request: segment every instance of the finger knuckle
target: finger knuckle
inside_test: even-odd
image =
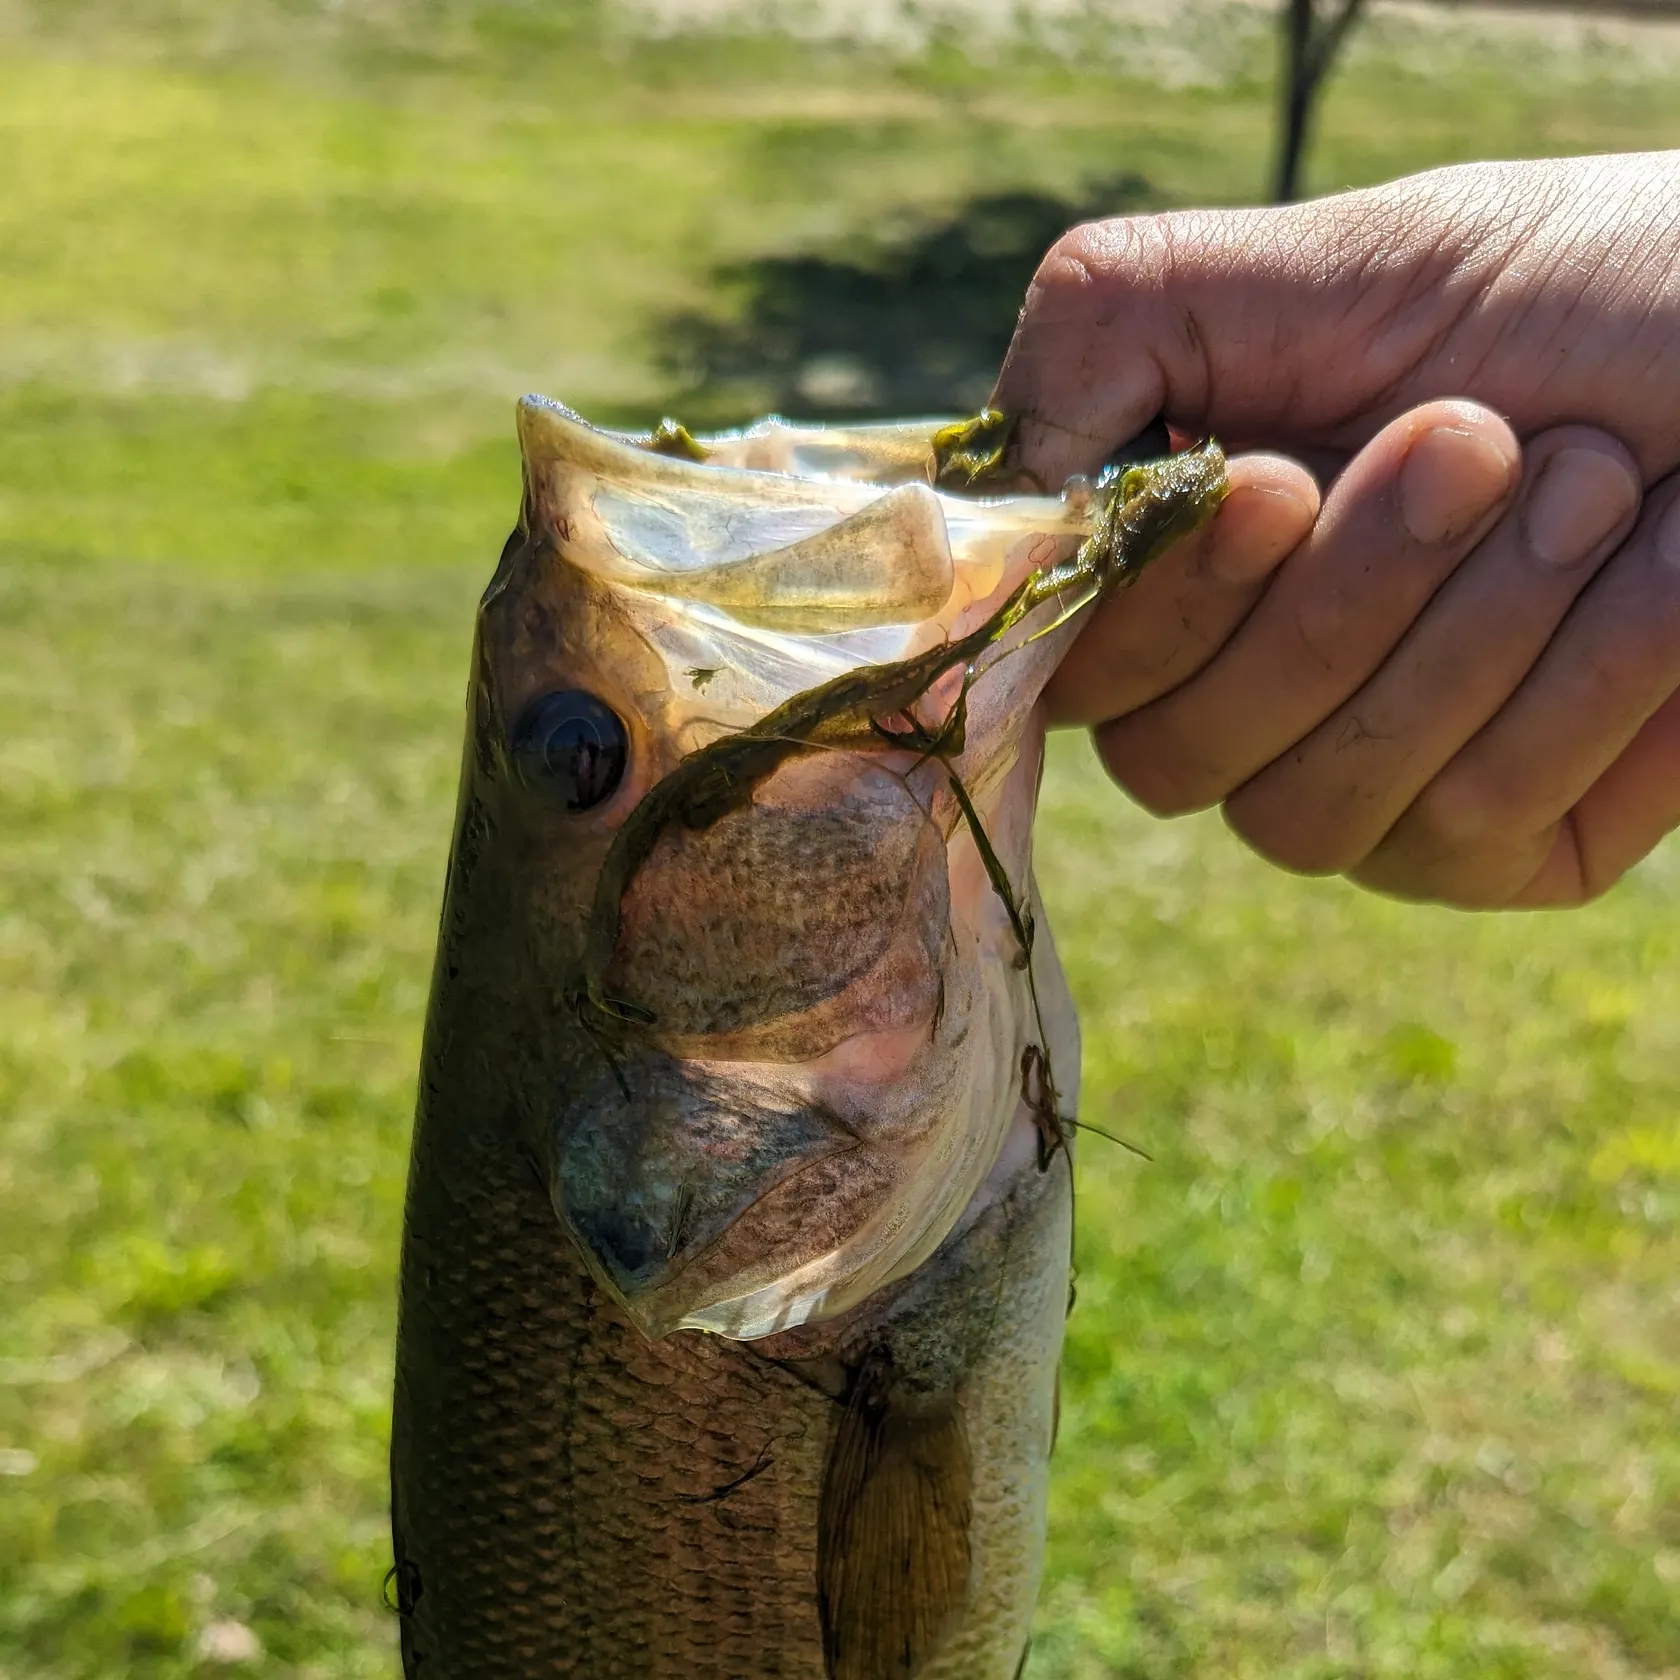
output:
[[[1193,814],[1206,809],[1216,801],[1217,795],[1199,796],[1193,788],[1157,771],[1109,764],[1107,768],[1111,778],[1134,803],[1151,816],[1165,820]]]
[[[1291,619],[1293,632],[1299,645],[1304,671],[1336,672],[1345,665],[1351,652],[1356,651],[1355,622],[1347,600],[1339,590],[1325,587],[1304,592],[1293,605]]]
[[[1653,679],[1653,662],[1645,645],[1646,637],[1642,634],[1627,638],[1618,645],[1585,645],[1579,649],[1576,660],[1573,703],[1584,715],[1618,719],[1640,709]]]
[[[1223,817],[1233,833],[1263,859],[1292,873],[1308,876],[1326,876],[1345,872],[1359,861],[1363,851],[1350,843],[1350,837],[1321,812],[1290,797],[1278,798],[1276,790],[1261,798],[1245,789],[1237,791],[1223,806]]]
[[[1041,296],[1060,291],[1087,289],[1105,269],[1103,250],[1103,223],[1083,223],[1059,236],[1042,259],[1032,281],[1030,296]]]
[[[1510,830],[1512,816],[1507,798],[1484,775],[1443,773],[1420,795],[1408,816],[1408,825],[1435,855],[1451,856],[1479,850]]]
[[[1040,262],[1028,291],[1024,315],[1058,321],[1073,318],[1100,317],[1112,309],[1114,289],[1162,273],[1170,252],[1170,243],[1157,217],[1123,217],[1080,224],[1059,237]]]
[[[1159,819],[1182,816],[1211,807],[1227,789],[1223,786],[1210,785],[1210,772],[1181,753],[1154,750],[1146,743],[1140,744],[1124,726],[1111,726],[1097,732],[1097,752],[1109,776],[1136,804]]]

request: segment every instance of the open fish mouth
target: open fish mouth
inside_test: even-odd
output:
[[[842,1311],[913,1269],[951,1232],[1025,1107],[1052,1151],[1077,1058],[1070,1006],[1043,1007],[1050,958],[1036,950],[1030,838],[1043,728],[1035,704],[1082,612],[1210,514],[1224,492],[1223,458],[1213,445],[1051,496],[1012,493],[1004,417],[844,429],[767,424],[723,438],[695,440],[674,426],[640,440],[598,432],[557,406],[528,398],[520,412],[527,481],[524,516],[481,609],[485,707],[499,739],[501,804],[488,818],[519,836],[530,941],[572,953],[559,980],[564,1101],[539,1124],[553,1203],[597,1279],[650,1337],[687,1325],[748,1339]]]

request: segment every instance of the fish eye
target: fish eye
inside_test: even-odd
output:
[[[563,690],[539,697],[526,708],[512,735],[512,758],[518,776],[527,789],[549,806],[574,813],[589,810],[610,798],[620,784],[628,758],[628,735],[622,720],[598,698],[582,690]]]

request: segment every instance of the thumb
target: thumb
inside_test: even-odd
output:
[[[1463,253],[1405,199],[1398,186],[1308,203],[1253,210],[1187,211],[1090,223],[1072,230],[1050,250],[1033,280],[995,391],[993,404],[1019,417],[1015,457],[1048,485],[1087,471],[1159,416],[1175,431],[1196,437],[1213,431],[1231,448],[1352,449],[1407,406],[1400,396],[1408,375],[1438,341],[1446,311],[1460,307],[1446,284]]]

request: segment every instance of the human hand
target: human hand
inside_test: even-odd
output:
[[[1170,814],[1223,801],[1230,824],[1262,853],[1296,870],[1345,873],[1383,891],[1469,906],[1575,903],[1605,889],[1680,818],[1680,326],[1680,158],[1646,157],[1455,169],[1332,200],[1265,211],[1189,213],[1092,225],[1063,239],[1041,268],[999,384],[998,403],[1021,415],[1020,460],[1048,481],[1086,469],[1161,412],[1179,434],[1214,432],[1231,447],[1285,450],[1335,478],[1321,505],[1312,475],[1282,455],[1248,455],[1233,462],[1233,492],[1215,522],[1095,615],[1048,695],[1057,721],[1093,723],[1109,771],[1149,808]]]

